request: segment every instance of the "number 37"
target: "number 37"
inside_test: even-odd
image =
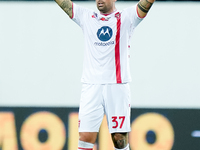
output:
[[[118,128],[118,125],[120,129],[121,129],[124,123],[125,117],[126,116],[119,116],[119,119],[117,116],[113,116],[112,118],[112,122],[116,123],[114,124],[116,125],[111,127],[114,128]],[[120,122],[120,127],[119,124],[119,120]]]

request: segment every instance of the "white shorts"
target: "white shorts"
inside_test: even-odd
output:
[[[108,125],[109,131],[110,133],[121,132],[130,132],[131,128],[130,127],[130,90],[129,83],[124,83],[126,84],[83,84],[82,86],[82,90],[79,111],[79,132],[98,132],[104,116],[104,114],[106,114]]]

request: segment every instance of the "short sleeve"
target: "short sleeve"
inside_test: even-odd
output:
[[[138,27],[137,26],[143,19],[144,18],[140,18],[137,12],[137,5],[134,5],[134,6],[127,8],[124,10],[128,15],[132,26],[132,28]]]
[[[85,8],[74,3],[73,4],[73,15],[71,19],[80,26],[82,25],[84,17],[84,15],[87,15],[89,11],[89,9]]]

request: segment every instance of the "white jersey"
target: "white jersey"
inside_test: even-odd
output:
[[[110,14],[106,15],[94,12],[94,11],[77,5],[73,3],[73,15],[72,19],[82,28],[84,36],[85,44],[84,54],[83,71],[81,82],[85,83],[98,84],[121,83],[126,83],[131,81],[129,62],[130,54],[129,56],[130,43],[130,39],[133,32],[136,26],[141,22],[142,18],[139,17],[137,12],[136,5],[126,9],[122,11],[116,11]]]

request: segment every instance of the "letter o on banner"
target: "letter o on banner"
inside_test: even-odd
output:
[[[130,145],[131,149],[138,150],[171,150],[174,142],[174,131],[172,126],[169,120],[164,116],[160,114],[156,113],[147,113],[141,115],[134,120],[132,124],[132,130],[130,134]],[[151,136],[149,137],[148,138],[148,133]]]
[[[27,118],[23,124],[21,129],[20,136],[22,147],[23,149],[28,150],[53,150],[60,150],[64,147],[66,139],[66,130],[64,125],[62,121],[59,117],[52,113],[45,111],[41,111],[43,112],[38,112],[31,115]],[[45,130],[46,131],[48,135],[46,140],[45,142],[41,142],[38,137],[39,133],[41,130]]]

